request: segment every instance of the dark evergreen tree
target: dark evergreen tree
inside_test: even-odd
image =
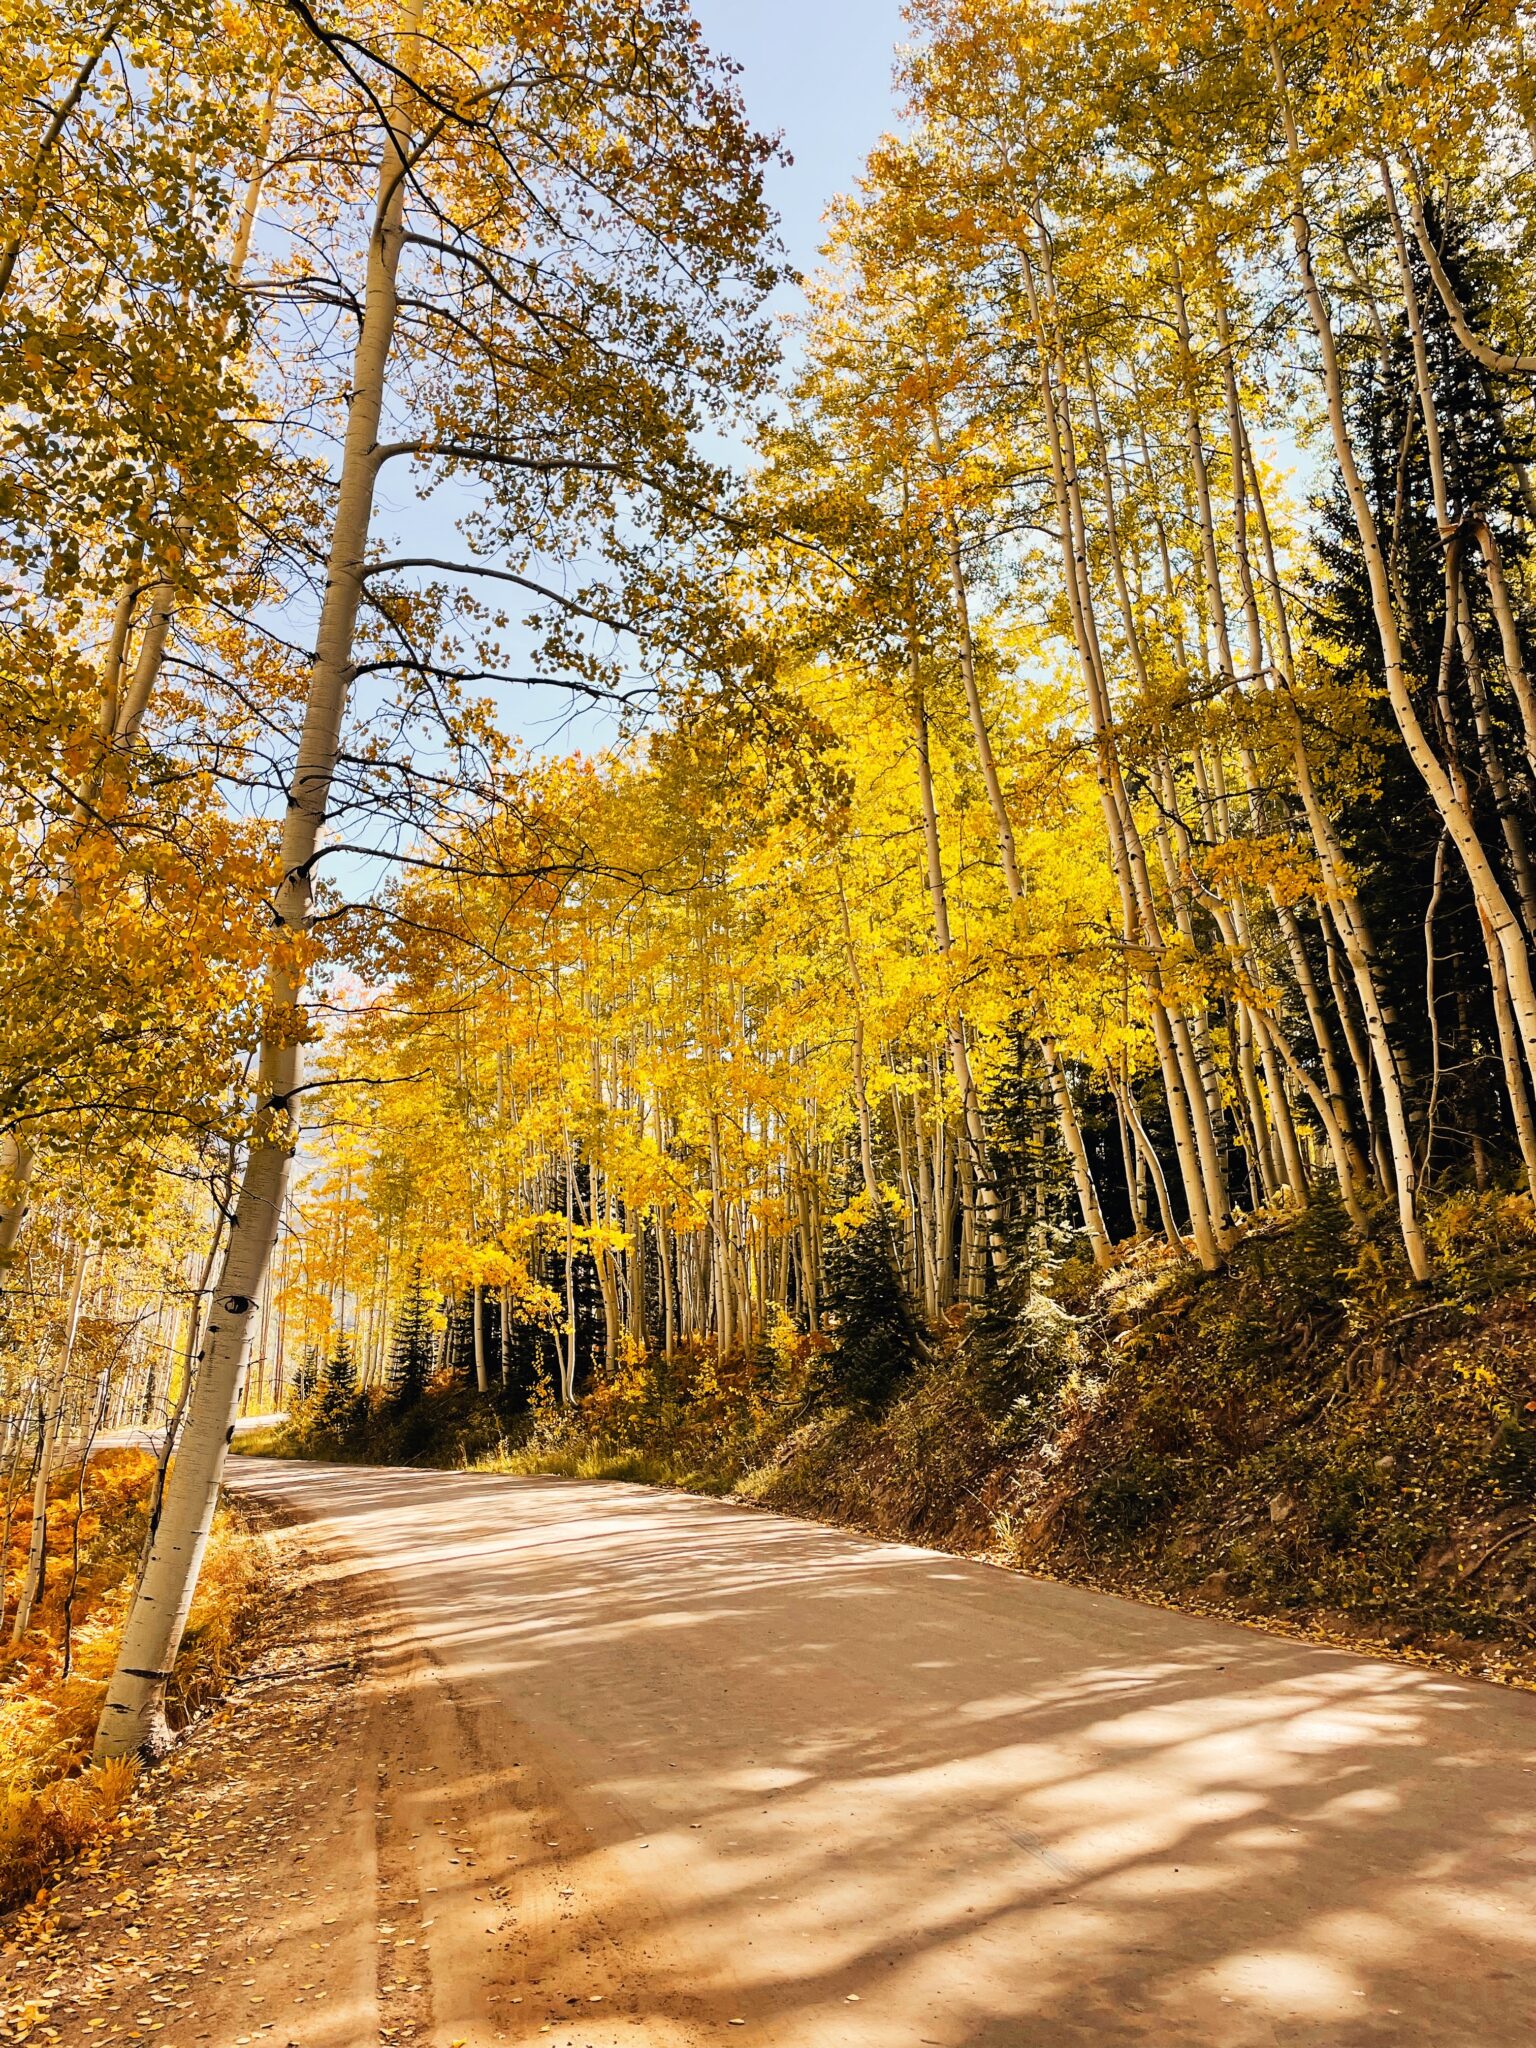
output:
[[[389,1387],[394,1400],[399,1407],[413,1406],[423,1395],[433,1367],[435,1339],[418,1255],[413,1261],[405,1294],[396,1318],[392,1341],[389,1368]]]
[[[832,1233],[825,1245],[823,1259],[824,1312],[832,1340],[827,1362],[832,1385],[837,1395],[874,1408],[884,1404],[926,1355],[926,1345],[916,1310],[902,1279],[892,1244],[894,1222],[889,1213],[869,1215],[851,1230]]]
[[[1425,1000],[1425,925],[1442,837],[1440,818],[1399,737],[1389,709],[1366,568],[1341,481],[1319,508],[1318,552],[1324,568],[1314,593],[1341,688],[1334,702],[1316,700],[1320,760],[1336,749],[1370,772],[1343,803],[1339,823],[1377,949],[1384,1000],[1410,1071],[1409,1104],[1423,1114],[1434,1052]],[[1438,530],[1406,319],[1399,313],[1386,330],[1386,360],[1374,341],[1360,344],[1346,362],[1347,403],[1362,472],[1390,558],[1409,681],[1420,715],[1443,759],[1453,754],[1469,786],[1480,834],[1496,864],[1504,861],[1502,833],[1460,653],[1453,664],[1447,721],[1439,687],[1445,624],[1445,548]],[[1454,850],[1446,847],[1434,920],[1440,1077],[1432,1172],[1482,1178],[1485,1156],[1514,1158],[1513,1134],[1505,1108],[1483,944],[1469,882]],[[1451,334],[1434,282],[1412,249],[1453,519],[1478,508],[1495,524],[1506,563],[1517,564],[1526,552],[1514,459],[1529,451],[1513,448],[1487,380]],[[1487,292],[1453,222],[1431,221],[1445,264],[1474,322],[1487,318]],[[1522,747],[1501,692],[1490,690],[1492,742],[1504,761],[1517,805],[1529,806]],[[1475,551],[1467,549],[1465,572],[1475,635],[1489,679],[1501,674],[1497,640]],[[1384,220],[1359,221],[1358,236],[1386,235]],[[1315,969],[1323,979],[1327,966],[1319,948]]]
[[[344,1330],[338,1336],[335,1348],[324,1369],[321,1393],[321,1413],[326,1426],[333,1429],[344,1429],[351,1419],[357,1399],[357,1370],[350,1339]]]

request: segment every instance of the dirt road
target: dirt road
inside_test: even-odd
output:
[[[303,1515],[370,1617],[383,1712],[371,1837],[349,1847],[359,1913],[382,1884],[401,1966],[380,1972],[378,2012],[334,2007],[324,2048],[401,2034],[443,2043],[679,2048],[738,2039],[785,2048],[1049,2048],[1137,2042],[1164,2048],[1348,2047],[1505,2048],[1536,2039],[1536,1696],[1302,1645],[723,1504],[623,1486],[443,1473],[328,1468],[236,1459],[232,1483]]]

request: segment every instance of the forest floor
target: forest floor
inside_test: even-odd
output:
[[[1536,1702],[1525,1692],[1369,1660],[720,1501],[629,1485],[240,1459],[233,1486],[305,1525],[281,1540],[292,1564],[289,1608],[227,1718],[194,1734],[172,1772],[149,1780],[152,1822],[98,1874],[60,1885],[47,1918],[6,1963],[13,2036],[67,2043],[153,2038],[167,2048],[420,2043],[423,2048],[695,2048],[742,2039],[777,2048],[1478,2048],[1500,2048],[1536,2033]]]
[[[189,1729],[169,1763],[141,1780],[126,1812],[124,1833],[58,1873],[42,1900],[0,1923],[0,2026],[9,2040],[77,2044],[149,2039],[177,2048],[196,2043],[353,2043],[360,1999],[373,1996],[372,1927],[355,1925],[356,1885],[372,1849],[356,1797],[365,1753],[360,1643],[349,1603],[301,1544],[279,1538],[256,1642],[227,1703]]]

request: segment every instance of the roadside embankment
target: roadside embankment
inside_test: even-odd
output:
[[[1145,1248],[1102,1279],[1074,1267],[944,1326],[923,1358],[855,1401],[839,1381],[839,1342],[782,1331],[755,1357],[719,1372],[709,1358],[641,1363],[597,1380],[575,1409],[513,1414],[459,1384],[436,1383],[408,1411],[365,1399],[339,1431],[312,1410],[251,1449],[631,1480],[718,1493],[888,1537],[909,1539],[1086,1584],[1516,1681],[1536,1680],[1536,1231],[1524,1197],[1445,1198],[1428,1211],[1436,1277],[1418,1290],[1386,1242],[1358,1241],[1326,1206],[1249,1236],[1214,1280]]]

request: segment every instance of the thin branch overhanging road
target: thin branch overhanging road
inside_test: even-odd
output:
[[[231,1483],[301,1518],[365,1613],[407,1798],[388,1823],[414,1837],[412,1899],[424,1917],[417,1968],[432,1976],[433,2040],[678,2048],[735,2038],[795,2048],[1054,2048],[1155,2041],[1159,2047],[1498,2048],[1536,2036],[1536,1706],[1530,1694],[1332,1651],[722,1503],[625,1485],[235,1460]]]

